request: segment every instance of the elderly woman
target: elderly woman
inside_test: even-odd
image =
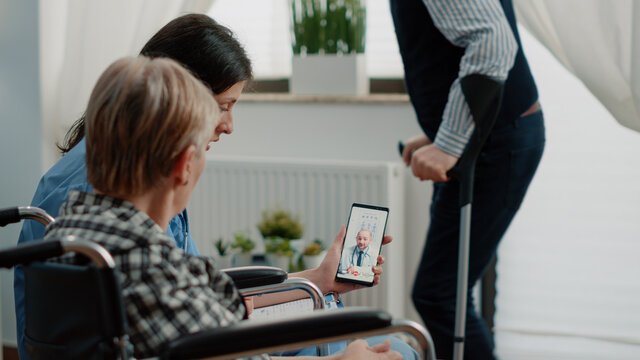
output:
[[[233,133],[233,119],[232,112],[246,82],[252,78],[252,65],[243,48],[230,30],[204,14],[187,14],[172,20],[157,32],[144,46],[140,53],[152,57],[166,57],[174,59],[187,68],[207,87],[212,91],[222,115],[213,131],[212,141],[218,141],[222,135],[227,135]],[[64,155],[40,180],[31,204],[43,209],[55,217],[70,191],[93,192],[92,184],[87,179],[87,168],[85,158],[85,138],[86,116],[82,116],[67,133],[65,144],[59,147]],[[190,233],[187,212],[184,208],[170,220],[166,231],[178,247],[191,254],[198,255],[198,250]],[[24,328],[24,275],[21,267],[16,267],[14,274],[14,287],[18,346],[21,360],[28,360],[23,336]],[[18,244],[43,239],[43,227],[33,222],[25,222],[19,237]]]
[[[214,137],[221,115],[211,91],[173,60],[139,57],[118,60],[103,73],[92,92],[86,114],[86,153],[87,177],[94,189],[93,193],[72,191],[62,207],[56,222],[46,228],[45,239],[72,235],[97,242],[111,252],[117,264],[135,357],[147,357],[157,355],[163,344],[182,335],[209,328],[233,324],[246,317],[246,309],[236,289],[226,275],[220,272],[208,258],[191,255],[183,251],[166,233],[170,220],[184,209],[205,165],[205,153]],[[389,341],[369,348],[362,340],[349,345],[343,354],[331,355],[332,359],[399,359],[402,355],[389,349]],[[337,269],[338,256],[331,256],[317,269],[300,275],[321,283],[327,278],[326,272]],[[340,235],[344,236],[344,229],[338,237],[335,245],[340,245]]]

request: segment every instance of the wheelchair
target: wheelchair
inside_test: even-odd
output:
[[[63,239],[33,242],[0,251],[0,267],[9,269],[17,265],[23,265],[25,274],[25,337],[30,359],[133,359],[133,348],[129,340],[123,301],[113,258],[106,249],[95,243],[71,236]],[[402,332],[412,336],[420,347],[423,359],[435,360],[434,346],[429,334],[423,326],[411,321],[394,319],[384,311],[355,307],[336,310],[323,310],[324,298],[318,288],[306,279],[287,278],[287,273],[280,269],[269,267],[243,267],[223,270],[232,277],[242,296],[294,290],[303,290],[313,299],[315,311],[305,315],[265,321],[243,321],[231,326],[210,329],[187,335],[165,344],[158,359],[230,359],[278,351],[283,351],[318,345],[319,354],[326,354],[326,344],[349,339]],[[45,225],[55,220],[41,209],[30,207],[15,207],[0,210],[0,227],[26,219],[36,220]],[[85,265],[73,265],[45,261],[67,253],[83,254],[90,261]]]

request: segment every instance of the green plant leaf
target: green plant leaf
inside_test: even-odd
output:
[[[224,241],[225,240],[221,237],[214,242],[214,245],[219,255],[222,256],[226,255],[230,246],[230,244]]]
[[[364,53],[366,21],[366,15],[365,0],[292,0],[291,4],[292,40],[292,49],[294,54],[317,54],[321,53],[330,54],[350,53],[354,52],[359,53]]]
[[[287,210],[276,208],[275,209],[263,211],[261,220],[257,225],[260,232],[264,238],[273,237],[278,237],[286,239],[297,239],[302,237],[304,227],[299,218]]]
[[[238,249],[243,253],[248,253],[255,248],[255,242],[250,239],[248,235],[248,231],[238,231],[234,233],[234,243],[231,244],[231,248]]]
[[[314,239],[314,241],[305,248],[303,252],[303,255],[318,255],[322,253],[325,249],[324,245],[320,239]]]

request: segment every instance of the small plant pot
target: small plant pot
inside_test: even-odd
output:
[[[244,266],[248,266],[252,265],[253,261],[253,254],[249,253],[235,253],[233,257],[233,266],[235,267]]]
[[[291,257],[290,256],[282,255],[270,254],[266,254],[266,258],[270,265],[276,267],[280,268],[288,272],[290,268]]]
[[[295,251],[296,254],[302,254],[303,250],[304,252],[305,243],[303,239],[299,238],[300,239],[292,239],[290,240],[290,244],[291,248]]]
[[[361,95],[365,95],[369,93],[369,80],[366,73],[364,54],[347,54],[343,55],[329,54],[317,55],[319,54],[310,54],[305,56],[293,55],[292,62],[291,93],[297,95],[308,95],[325,96],[348,95],[354,96]]]
[[[234,254],[229,254],[223,255],[215,254],[214,257],[215,263],[218,269],[224,269],[232,267],[233,255]]]
[[[326,255],[326,251],[323,251],[323,252],[317,255],[302,255],[302,259],[305,267],[305,269],[313,269],[319,266],[325,257]]]

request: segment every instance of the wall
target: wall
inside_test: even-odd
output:
[[[41,134],[39,92],[38,33],[38,0],[0,0],[0,66],[0,204],[0,208],[29,203],[41,171],[40,138]],[[15,343],[15,320],[13,308],[13,274],[3,269],[0,273],[0,283],[2,307],[2,323],[1,330],[5,345]],[[16,224],[0,230],[2,235],[1,247],[16,244],[20,227]]]

